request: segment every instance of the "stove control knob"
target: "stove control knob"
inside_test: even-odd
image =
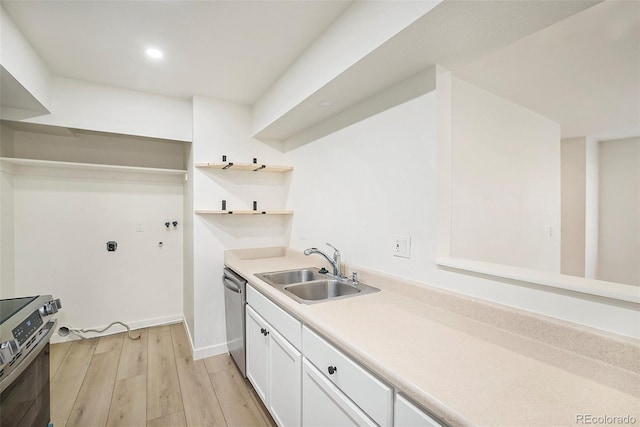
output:
[[[56,301],[50,301],[42,306],[39,310],[42,315],[44,316],[51,315],[57,313],[58,309],[58,305],[57,305]]]
[[[19,347],[17,342],[15,339],[13,340],[6,341],[0,344],[0,364],[4,364],[9,363],[15,354],[19,352]]]

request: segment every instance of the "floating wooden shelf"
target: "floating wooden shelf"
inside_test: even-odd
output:
[[[147,174],[174,175],[183,175],[187,172],[184,170],[140,167],[100,164],[56,161],[16,158],[0,157],[0,161],[16,165],[60,168],[73,169],[94,170],[120,172],[142,173]]]
[[[281,166],[247,163],[223,162],[218,163],[196,163],[195,166],[197,168],[206,168],[226,170],[258,171],[275,172],[280,172],[280,173],[292,171],[294,167],[290,166]]]
[[[195,210],[195,214],[204,214],[227,215],[292,215],[294,211],[264,211],[256,210],[258,211],[248,210]]]

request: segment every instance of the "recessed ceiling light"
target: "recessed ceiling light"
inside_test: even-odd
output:
[[[164,56],[163,52],[158,49],[154,48],[149,48],[145,50],[148,57],[155,59],[160,59]]]
[[[323,107],[329,107],[333,105],[333,102],[328,100],[326,100],[319,103],[319,105]]]

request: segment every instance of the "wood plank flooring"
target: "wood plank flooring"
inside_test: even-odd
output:
[[[177,427],[186,426],[275,427],[275,423],[248,381],[244,379],[230,357],[226,354],[196,361],[192,359],[191,349],[183,323],[141,330],[140,340],[131,340],[123,333],[92,339],[51,345],[51,421],[55,427],[89,427],[118,426]]]

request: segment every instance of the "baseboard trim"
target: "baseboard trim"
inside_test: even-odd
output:
[[[189,329],[187,320],[186,320],[183,315],[182,320],[183,326],[188,337],[192,352],[193,355],[195,351],[195,348],[193,338]]]
[[[209,357],[227,353],[228,349],[226,343],[219,344],[211,346],[200,348],[195,348],[192,336],[188,327],[187,321],[183,317],[183,324],[191,346],[193,360],[197,360]]]
[[[228,351],[226,343],[224,343],[215,345],[201,348],[193,350],[193,359],[196,360],[227,353]]]
[[[164,317],[134,321],[126,322],[132,330],[168,325],[183,322],[183,315],[173,315]],[[120,325],[115,325],[103,333],[86,333],[82,335],[89,338],[112,335],[117,333],[126,332],[126,328]],[[58,336],[57,331],[55,332],[51,339],[51,344],[73,341],[80,339],[77,335],[71,334],[65,337]],[[104,328],[108,325],[101,325],[103,326],[85,327],[82,329],[95,329],[99,330]],[[65,324],[58,324],[58,328],[63,326],[72,327],[77,327]]]
[[[189,329],[186,321],[182,315],[175,315],[166,317],[142,320],[138,321],[126,322],[132,330],[182,323],[188,337],[193,356],[193,360],[197,360],[226,353],[228,352],[226,343],[223,343],[201,348],[195,348],[193,338]],[[126,328],[120,325],[115,325],[103,333],[84,333],[83,336],[90,338],[112,335],[117,333],[126,332]],[[66,337],[62,337],[55,332],[51,339],[51,343],[54,344],[78,340],[80,339],[76,334],[70,334]],[[99,330],[105,328],[107,325],[92,327],[87,327],[82,329],[95,329]],[[63,326],[72,327],[76,327],[64,324],[58,324],[58,328]]]

